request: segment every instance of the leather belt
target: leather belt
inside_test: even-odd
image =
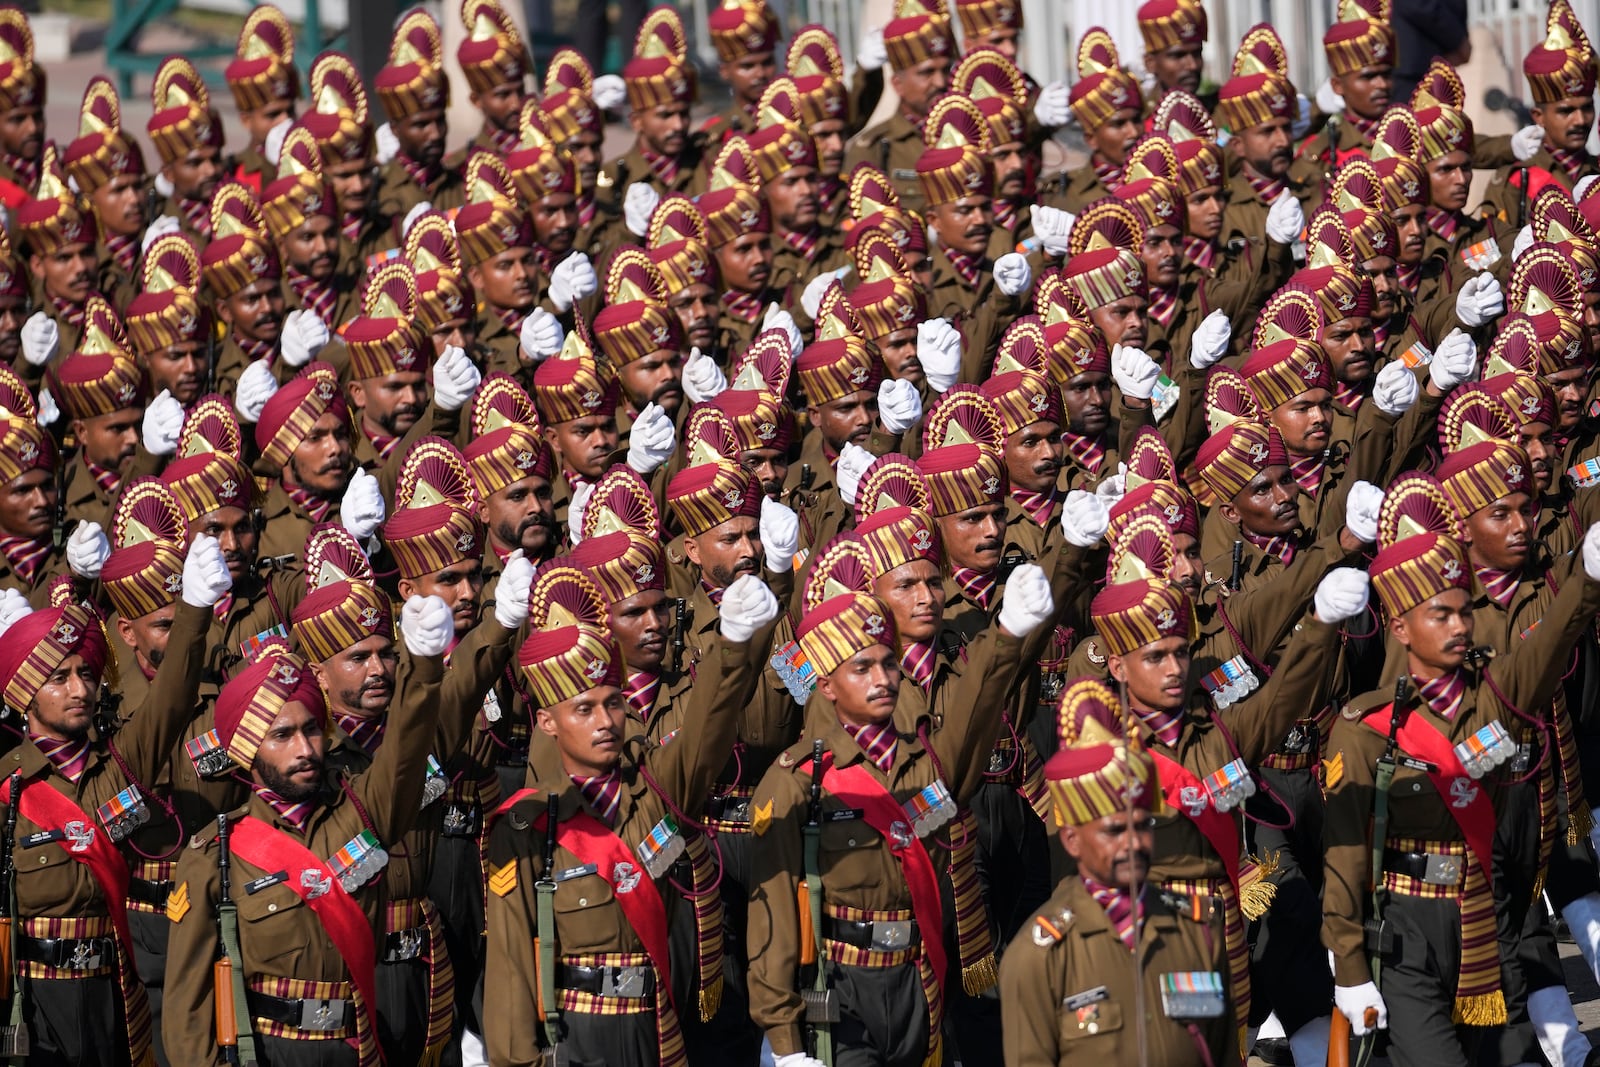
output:
[[[346,1000],[294,999],[277,997],[247,989],[246,997],[248,1008],[252,1018],[291,1027],[308,1032],[337,1032],[346,1029],[347,1021],[353,1017],[351,1001]]]
[[[653,996],[656,985],[656,977],[653,966],[575,966],[562,963],[557,965],[556,984],[559,988],[606,998],[625,998],[640,999]]]
[[[731,823],[748,824],[751,820],[751,797],[743,797],[735,795],[713,796],[707,802],[707,814],[710,819]]]
[[[1451,886],[1460,884],[1464,874],[1464,858],[1457,855],[1433,853],[1403,852],[1385,848],[1384,859],[1385,871],[1405,875],[1430,885]]]
[[[87,971],[115,965],[117,959],[115,938],[101,937],[79,939],[63,938],[35,938],[18,935],[15,940],[19,960],[64,970]]]
[[[384,949],[382,959],[383,963],[397,963],[415,959],[421,955],[423,947],[429,942],[429,930],[425,925],[391,932],[385,935]]]
[[[128,896],[129,900],[149,905],[159,909],[165,908],[168,897],[175,883],[169,881],[154,881],[133,877],[129,882]]]
[[[824,936],[828,939],[868,951],[889,952],[905,950],[918,941],[919,929],[916,919],[898,920],[857,921],[823,916]]]

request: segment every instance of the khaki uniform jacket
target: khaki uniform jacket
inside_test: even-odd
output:
[[[8,558],[0,553],[0,589],[13,588],[28,598],[35,610],[48,607],[49,588],[53,578],[71,573],[65,554],[65,537],[61,545],[53,547],[39,567],[32,582],[25,582],[12,566]],[[44,536],[48,540],[53,536],[48,533]]]
[[[1203,1041],[1214,1064],[1238,1062],[1231,999],[1217,1018],[1198,1020],[1199,1037],[1164,1012],[1160,977],[1176,972],[1209,971],[1228,975],[1222,915],[1212,906],[1197,916],[1192,899],[1146,887],[1136,961],[1080,878],[1065,879],[1027,928],[1032,936],[1013,939],[1001,960],[1000,983],[1005,1060],[1008,1067],[1055,1067],[1088,1062],[1108,1067],[1192,1067],[1204,1062],[1198,1046]],[[1138,1019],[1135,977],[1142,978],[1144,1018]]]
[[[122,477],[116,493],[109,493],[100,486],[89,469],[81,448],[76,454],[68,466],[61,490],[62,512],[65,526],[69,529],[78,522],[95,522],[108,531],[111,526],[110,519],[122,486],[143,475],[158,473],[162,461],[146,451],[141,442],[126,472]]]
[[[982,264],[976,286],[970,285],[957,273],[946,256],[936,249],[930,255],[933,273],[932,284],[927,297],[928,318],[947,318],[963,337],[960,382],[976,384],[988,378],[1003,331],[1023,312],[1028,295],[1011,297],[1001,293],[994,281],[991,261]]]
[[[417,817],[428,755],[438,713],[442,662],[433,658],[409,660],[411,670],[401,674],[395,692],[402,695],[389,721],[385,741],[368,770],[338,785],[329,780],[323,798],[301,829],[297,829],[254,794],[230,819],[252,816],[295,839],[315,855],[329,857],[367,828],[384,841],[398,840]],[[190,906],[171,927],[161,1036],[174,1063],[221,1065],[223,1061],[214,1037],[213,963],[220,953],[215,909],[221,896],[215,826],[193,837],[178,862],[175,893],[186,895]],[[240,944],[245,982],[280,979],[348,984],[349,970],[315,914],[287,884],[276,884],[250,894],[245,885],[272,873],[256,867],[231,855],[230,894],[238,910]],[[374,878],[354,892],[381,950],[384,923],[384,879]]]
[[[1523,198],[1522,187],[1537,185],[1540,170],[1570,194],[1576,182],[1554,158],[1546,147],[1541,146],[1540,151],[1524,163],[1515,163],[1499,167],[1487,188],[1484,205],[1478,210],[1493,212],[1497,220],[1514,231],[1519,229],[1528,222],[1528,208],[1533,196]],[[1591,157],[1580,168],[1579,180],[1586,176],[1600,174],[1600,167]],[[1533,173],[1529,175],[1517,175],[1515,186],[1511,180],[1514,173],[1525,168]]]
[[[1363,695],[1347,705],[1336,720],[1328,742],[1327,807],[1324,838],[1325,872],[1322,939],[1333,955],[1336,985],[1354,986],[1372,980],[1362,930],[1370,905],[1371,861],[1370,824],[1373,814],[1376,765],[1386,746],[1386,737],[1361,722],[1364,716],[1393,702],[1393,687]],[[1506,699],[1523,709],[1542,707],[1560,686],[1561,664],[1600,606],[1600,582],[1569,580],[1533,633],[1491,663],[1487,669]],[[1449,799],[1440,795],[1425,772],[1400,764],[1389,789],[1388,837],[1463,842]],[[1406,706],[1427,725],[1457,744],[1495,720],[1514,732],[1520,723],[1475,669],[1468,670],[1466,693],[1453,720],[1444,720],[1412,692]],[[1491,775],[1474,783],[1495,795],[1497,784]]]
[[[465,184],[459,171],[443,166],[439,177],[428,187],[419,185],[396,158],[380,167],[372,200],[376,205],[375,212],[380,219],[387,219],[394,241],[390,247],[399,247],[403,238],[399,229],[408,213],[420,203],[427,202],[436,210],[448,211],[462,207],[465,202]]]
[[[853,265],[839,232],[823,228],[810,258],[803,256],[795,247],[775,233],[771,236],[771,244],[774,254],[768,287],[785,295],[792,306],[792,312],[803,332],[809,328],[809,320],[800,304],[800,298],[807,284],[816,277],[840,267]]]
[[[1322,201],[1321,191],[1325,182],[1331,183],[1343,163],[1352,155],[1368,158],[1371,144],[1352,123],[1344,121],[1342,116],[1330,116],[1327,125],[1299,145],[1289,173],[1295,184],[1317,190],[1314,203],[1319,206]],[[1330,139],[1337,138],[1330,153]]]
[[[754,785],[774,759],[800,735],[802,711],[769,661],[773,654],[794,638],[794,628],[787,615],[780,613],[775,622],[756,632],[749,645],[760,654],[754,671],[749,672],[736,719],[736,739],[741,748],[739,758],[718,767],[715,786]],[[687,654],[691,672],[698,675],[698,664],[715,658],[718,646],[726,644],[720,633],[720,614],[701,584],[696,583],[688,604]],[[766,574],[781,605],[789,599],[786,588],[770,574]]]
[[[263,508],[265,522],[259,542],[258,554],[262,558],[291,555],[298,561],[304,558],[306,540],[318,522],[287,495],[280,477],[271,481]],[[337,522],[340,508],[336,500],[322,522]]]
[[[1241,167],[1230,179],[1227,187],[1228,199],[1219,239],[1225,247],[1241,238],[1250,243],[1256,255],[1260,255],[1260,245],[1266,243],[1265,232],[1266,220],[1271,205],[1259,198]],[[1299,200],[1308,218],[1311,212],[1311,202],[1317,191],[1296,181],[1292,172],[1285,178],[1287,190]]]
[[[536,819],[553,807],[562,820],[582,810],[594,814],[566,773],[558,767],[537,779],[538,796],[525,798],[496,820],[488,843],[487,951],[483,1017],[488,1058],[497,1065],[531,1065],[544,1063],[541,1028],[535,1009],[541,997],[535,941],[537,936],[535,882],[543,875],[545,834],[532,828]],[[668,796],[657,793],[633,759],[625,757],[620,768],[625,780],[614,824],[615,835],[632,851],[673,808],[692,813],[702,809],[716,774],[727,759],[734,742],[738,704],[758,665],[750,644],[733,644],[716,638],[704,662],[704,672],[691,697],[679,736],[670,744],[647,749],[642,767]],[[644,947],[618,902],[610,879],[596,872],[563,879],[556,885],[554,907],[558,959],[617,953],[643,954]],[[583,860],[558,846],[554,865],[557,872],[579,867]],[[669,914],[677,902],[676,894],[664,891],[661,896]]]
[[[1084,207],[1098,200],[1113,196],[1112,190],[1102,182],[1092,163],[1086,163],[1080,167],[1064,172],[1057,181],[1040,190],[1040,202],[1078,215]]]
[[[847,176],[859,163],[867,163],[881,171],[896,188],[902,208],[910,215],[920,218],[925,206],[923,191],[917,177],[916,166],[925,147],[921,126],[915,126],[897,111],[891,118],[867,129],[848,142],[841,175]]]
[[[337,291],[332,320],[324,323],[332,334],[361,313],[362,297],[362,288],[366,275],[365,264],[342,259],[332,281]],[[304,306],[285,275],[281,283],[281,288],[285,304],[285,315]]]
[[[704,136],[696,133],[691,135],[679,161],[678,172],[670,186],[657,178],[636,141],[624,155],[605,164],[596,180],[596,199],[620,219],[628,184],[644,182],[655,188],[662,196],[677,192],[692,199],[707,190],[707,171],[716,153],[707,149]]]

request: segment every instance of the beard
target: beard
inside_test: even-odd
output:
[[[263,785],[289,803],[299,803],[312,799],[320,793],[322,786],[320,772],[316,782],[304,785],[293,780],[290,775],[311,766],[321,772],[322,766],[321,761],[300,760],[281,773],[275,768],[263,762],[257,762],[256,769]]]

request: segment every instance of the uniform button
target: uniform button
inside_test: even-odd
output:
[[[855,839],[852,838],[847,840],[847,845],[851,847],[855,847],[857,843]]]
[[[41,865],[48,864],[48,855],[41,855],[39,861]]]
[[[271,912],[275,912],[278,910],[278,906],[275,902],[268,905],[267,911]]]
[[[587,906],[588,903],[587,898],[580,898],[578,902],[580,907]]]
[[[1098,1024],[1092,1022],[1087,1025],[1087,1030],[1089,1034],[1093,1035],[1098,1033]]]
[[[1420,781],[1418,782],[1414,782],[1412,786],[1413,792],[1420,792],[1422,788]]]

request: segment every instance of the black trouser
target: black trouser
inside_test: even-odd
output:
[[[129,908],[127,915],[131,938],[134,945],[137,974],[146,991],[152,1023],[152,1049],[160,1067],[169,1067],[161,1036],[162,1008],[167,952],[167,939],[172,924],[165,914],[151,914]]]
[[[427,894],[439,912],[447,951],[455,972],[455,1012],[454,1033],[458,1038],[464,1027],[482,1033],[476,1000],[484,955],[484,887],[477,839],[473,837],[450,837],[441,835],[438,840]]]
[[[376,968],[376,984],[379,1036],[387,1067],[408,1067],[419,1062],[426,1048],[429,1010],[429,967],[421,956],[415,959],[390,963],[380,960]],[[460,1064],[461,1058],[460,1040],[452,1040],[444,1051],[440,1067]]]
[[[562,1044],[570,1067],[652,1067],[660,1062],[656,1012],[647,1012],[608,1016],[565,1011],[561,1015]],[[691,1053],[689,1063],[697,1063]]]
[[[752,851],[756,839],[748,833],[720,833],[714,838],[713,861],[721,860],[721,895],[724,912],[723,990],[719,1010],[708,1022],[701,1022],[698,1009],[697,933],[692,900],[678,900],[669,931],[673,947],[674,974],[686,976],[688,981],[678,980],[680,1018],[689,1064],[744,1065],[758,1062],[763,1035],[750,1018],[747,986],[748,962],[746,938]]]
[[[1541,1059],[1537,1041],[1526,1009],[1531,990],[1528,963],[1541,971],[1545,965],[1541,958],[1545,949],[1554,950],[1553,938],[1542,937],[1543,905],[1535,899],[1541,817],[1536,779],[1504,786],[1497,812],[1492,872],[1498,942],[1501,962],[1501,983],[1507,1009],[1507,1025],[1495,1039],[1484,1041],[1478,1061],[1481,1067],[1537,1062]]]
[[[1258,774],[1266,787],[1246,802],[1247,813],[1264,822],[1250,822],[1254,854],[1264,864],[1278,864],[1268,879],[1277,889],[1272,905],[1262,918],[1251,924],[1252,1022],[1259,1022],[1275,1011],[1286,1034],[1292,1035],[1308,1022],[1329,1014],[1334,985],[1320,938],[1321,917],[1323,798],[1313,769],[1289,771],[1261,768]]]
[[[1392,950],[1383,957],[1379,986],[1388,1011],[1389,1056],[1394,1067],[1457,1067],[1475,1060],[1486,1029],[1455,1025],[1452,1020],[1461,953],[1460,913],[1455,899],[1427,899],[1391,893],[1385,919],[1393,938]]]
[[[914,962],[891,968],[868,968],[844,966],[830,962],[826,964],[830,988],[836,991],[842,1018],[832,1029],[835,1067],[920,1067],[928,1052],[928,1008],[917,966]]]
[[[360,1052],[347,1040],[298,1040],[259,1035],[255,1038],[260,1059],[260,1067],[358,1067]]]
[[[31,1049],[26,1062],[31,1067],[96,1067],[100,1065],[127,1065],[129,1058],[120,992],[116,975],[76,979],[19,979],[25,998],[24,1020],[29,1030]]]

